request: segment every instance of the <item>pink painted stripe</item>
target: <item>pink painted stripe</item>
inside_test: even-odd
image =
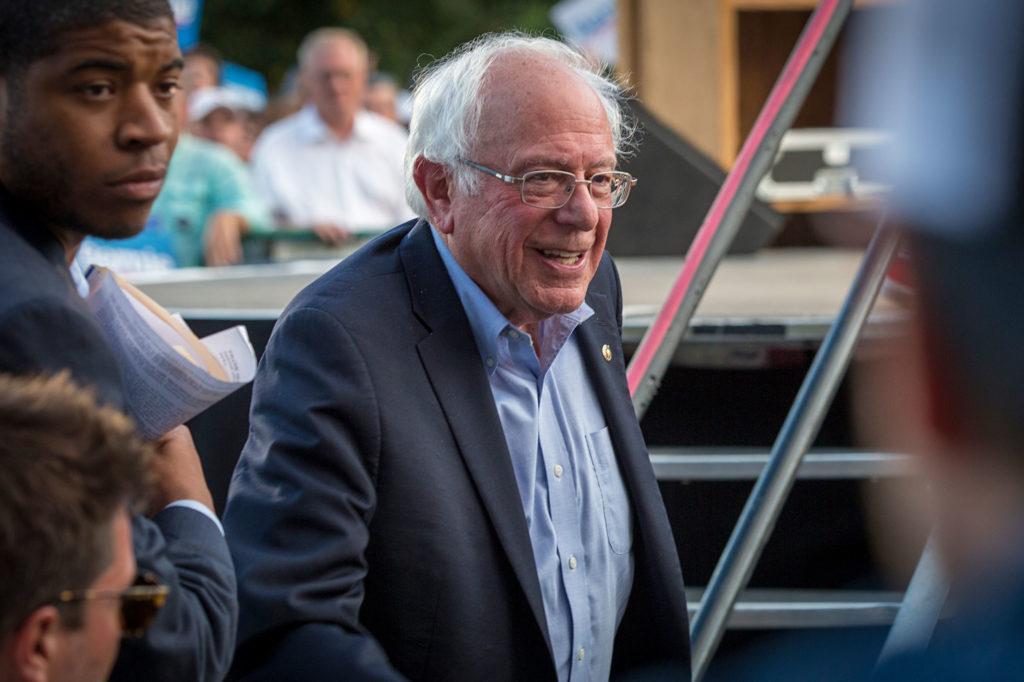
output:
[[[711,242],[719,228],[727,208],[734,199],[741,181],[778,114],[819,43],[827,25],[837,8],[839,0],[822,0],[810,22],[809,28],[794,49],[793,54],[772,90],[723,185],[716,197],[688,252],[682,268],[661,310],[639,346],[628,368],[627,377],[630,392],[633,396],[648,370],[694,280],[699,265],[704,259]]]

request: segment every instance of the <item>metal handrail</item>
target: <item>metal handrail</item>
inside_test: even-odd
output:
[[[884,227],[883,216],[836,321],[819,350],[773,447],[771,458],[758,479],[709,583],[705,603],[692,623],[693,680],[701,679],[722,636],[731,610],[740,591],[745,586],[768,539],[792,485],[802,458],[816,435],[847,367],[854,347],[883,281],[889,263],[898,243],[898,234]]]
[[[657,479],[663,481],[749,481],[757,478],[769,461],[770,453],[766,451],[741,451],[725,449],[687,449],[662,447],[650,449],[650,458]],[[916,461],[910,455],[879,452],[847,451],[812,451],[803,458],[797,473],[798,479],[811,480],[870,479],[914,476],[917,472]]]
[[[752,589],[743,591],[730,613],[728,624],[730,629],[751,629],[756,630],[883,626],[892,624],[898,613],[904,596],[899,593],[853,590]],[[701,609],[703,589],[698,588],[686,588],[688,608],[692,615]]]

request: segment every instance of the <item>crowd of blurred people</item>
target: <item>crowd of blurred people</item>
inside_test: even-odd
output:
[[[247,259],[243,243],[247,236],[262,235],[265,245],[277,235],[293,237],[310,234],[326,245],[338,246],[372,236],[413,216],[404,199],[403,167],[410,96],[390,74],[371,71],[375,58],[359,35],[347,29],[327,28],[312,32],[299,47],[296,66],[271,102],[254,90],[225,80],[223,57],[215,47],[202,43],[185,52],[179,117],[185,124],[168,176],[145,230],[130,240],[114,241],[91,238],[82,246],[80,263],[105,265],[123,273],[187,267],[233,265]],[[266,251],[251,250],[257,260]]]

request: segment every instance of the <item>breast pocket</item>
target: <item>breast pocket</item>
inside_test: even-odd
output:
[[[632,528],[630,503],[615,457],[609,430],[605,428],[587,435],[586,440],[591,463],[598,483],[605,521],[605,525],[609,546],[615,554],[624,554],[630,551],[632,543]]]

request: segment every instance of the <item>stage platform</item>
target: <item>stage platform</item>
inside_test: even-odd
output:
[[[754,255],[728,256],[718,269],[692,321],[688,336],[676,357],[676,364],[698,366],[759,367],[773,364],[785,350],[806,350],[817,345],[826,333],[845,296],[862,256],[862,251],[845,249],[794,248],[764,250]],[[220,268],[198,268],[137,275],[129,278],[159,303],[191,320],[273,321],[300,290],[337,263],[333,260],[305,260],[293,262]],[[640,339],[655,316],[681,267],[682,257],[617,258],[624,288],[624,340],[629,351]],[[883,295],[877,304],[865,336],[866,341],[886,335],[900,318],[897,306]]]

